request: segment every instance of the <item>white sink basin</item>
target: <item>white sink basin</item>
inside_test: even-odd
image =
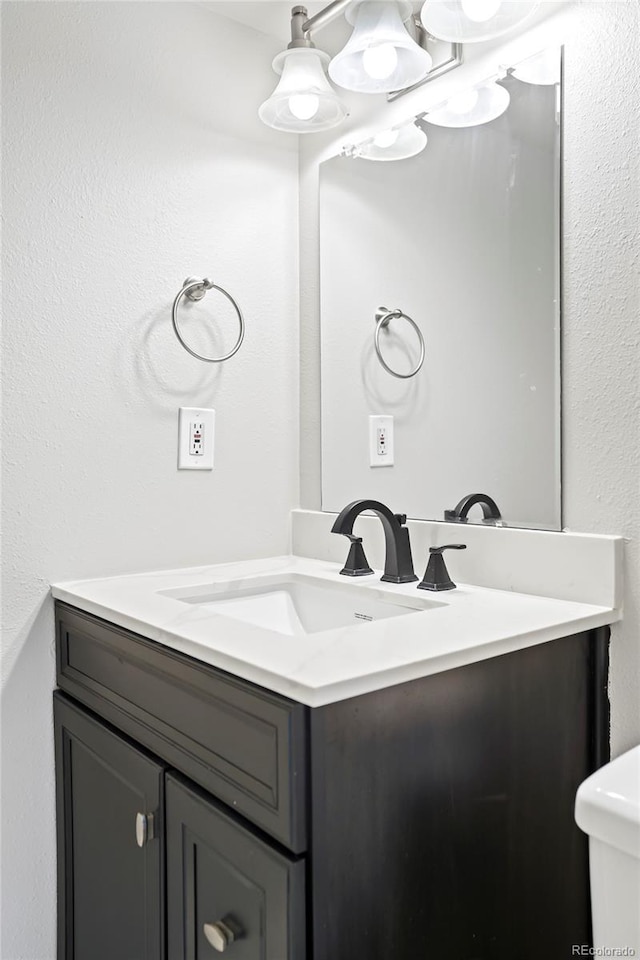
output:
[[[279,575],[268,575],[161,591],[162,595],[185,603],[209,608],[214,613],[290,636],[302,636],[342,627],[411,614],[442,606],[439,602],[418,596],[414,599],[404,596],[392,600],[381,591],[363,584],[335,584],[301,574],[286,573]]]

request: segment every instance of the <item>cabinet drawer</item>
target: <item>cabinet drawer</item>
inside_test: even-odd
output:
[[[58,685],[83,702],[200,785],[236,809],[295,852],[305,850],[306,760],[305,752],[306,708],[76,609],[57,602],[56,607]]]
[[[226,949],[235,960],[305,960],[305,861],[289,858],[258,838],[177,777],[169,774],[166,779],[167,917],[168,956],[173,960],[211,960]]]

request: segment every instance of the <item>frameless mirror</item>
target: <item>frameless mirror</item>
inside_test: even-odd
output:
[[[531,63],[509,72],[499,85],[511,95],[508,108],[496,120],[458,129],[418,120],[417,127],[427,132],[427,147],[411,158],[384,163],[360,156],[337,156],[320,165],[320,213],[322,364],[322,506],[336,512],[353,498],[376,498],[413,518],[440,520],[464,495],[481,492],[496,500],[506,525],[560,529],[560,50],[554,53],[558,82],[532,82]],[[421,357],[421,338],[425,341],[424,363],[413,377]],[[468,520],[482,519],[476,506]]]

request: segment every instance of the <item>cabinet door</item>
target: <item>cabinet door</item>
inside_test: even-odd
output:
[[[161,840],[163,767],[60,694],[54,694],[58,823],[58,960],[158,960],[164,956],[163,929],[163,845]]]
[[[166,779],[167,890],[168,954],[171,960],[212,960],[223,952],[232,960],[305,960],[305,923],[304,862],[284,855],[224,813],[223,809],[180,778],[170,773]]]

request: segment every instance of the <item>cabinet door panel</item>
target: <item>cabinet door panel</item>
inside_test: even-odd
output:
[[[230,960],[305,960],[304,934],[304,861],[290,859],[259,839],[172,773],[167,776],[167,879],[168,953],[171,960],[214,960],[220,951],[206,939],[205,925],[214,938],[221,935],[215,926],[221,921],[236,934],[224,951]]]
[[[98,721],[57,694],[54,698],[57,764],[59,893],[58,960],[157,960],[163,956],[162,807],[163,767]],[[136,826],[138,813],[154,818],[147,821],[147,836],[141,848],[137,843]]]

